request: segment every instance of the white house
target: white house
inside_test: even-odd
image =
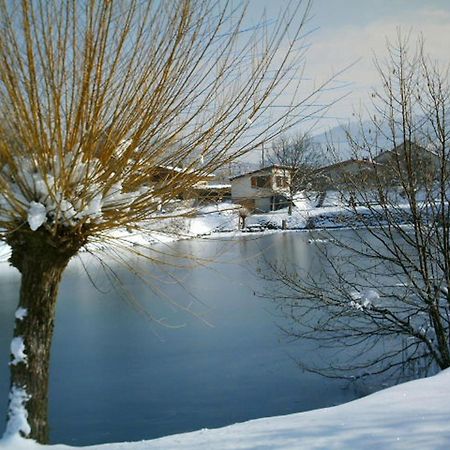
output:
[[[271,211],[285,207],[289,204],[288,196],[291,179],[291,170],[288,166],[272,165],[258,170],[241,174],[230,179],[231,183],[231,195],[233,202],[240,204],[253,212],[266,212]]]

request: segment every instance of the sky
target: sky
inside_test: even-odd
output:
[[[368,103],[370,91],[378,86],[378,75],[373,64],[374,55],[381,59],[386,56],[386,39],[394,40],[398,29],[405,33],[411,32],[411,40],[413,44],[420,33],[424,36],[426,52],[446,65],[450,62],[450,0],[313,0],[311,12],[306,28],[308,49],[305,57],[306,63],[303,76],[305,80],[304,88],[306,92],[313,82],[317,84],[334,74],[339,73],[332,88],[323,93],[319,103],[330,104],[339,97],[346,96],[332,106],[325,116],[316,126],[318,130],[330,128],[348,121]],[[249,13],[256,16],[266,7],[268,17],[276,17],[277,11],[287,1],[259,0],[250,0]]]

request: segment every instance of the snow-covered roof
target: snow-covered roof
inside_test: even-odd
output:
[[[179,173],[199,175],[203,177],[210,178],[214,178],[215,176],[214,174],[206,173],[207,172],[202,172],[202,169],[198,169],[186,168],[169,165],[159,165],[155,168],[162,170],[167,170],[168,172],[172,172]]]
[[[286,166],[287,165],[283,165],[271,164],[273,165],[266,166],[262,168],[248,172],[247,172],[231,177],[230,180],[232,180],[251,175],[262,174],[266,172],[271,172],[275,169],[286,170],[292,170],[292,167]]]
[[[227,190],[231,189],[231,184],[208,184],[204,185],[198,185],[194,187],[195,189],[204,190],[206,189],[211,190]]]

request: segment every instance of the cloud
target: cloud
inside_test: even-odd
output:
[[[307,73],[312,75],[318,79],[323,79],[349,65],[354,64],[338,77],[338,81],[351,83],[347,88],[350,95],[334,107],[332,115],[350,119],[353,108],[358,108],[358,104],[368,98],[371,87],[376,87],[378,83],[378,75],[373,63],[374,54],[381,61],[387,53],[386,46],[387,39],[394,44],[399,29],[405,35],[411,32],[411,43],[414,44],[418,36],[422,35],[424,39],[426,52],[433,58],[444,64],[449,64],[450,32],[450,11],[433,8],[424,8],[414,11],[407,11],[400,16],[381,19],[376,19],[369,23],[361,25],[355,24],[322,31],[312,38],[312,45],[307,57]],[[332,91],[324,97],[330,100],[337,95],[338,91]]]

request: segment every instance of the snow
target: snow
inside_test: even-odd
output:
[[[16,310],[15,315],[16,320],[21,321],[26,317],[28,313],[27,309],[20,307]]]
[[[306,227],[309,215],[309,209],[302,210],[298,208],[293,208],[290,216],[288,212],[288,208],[284,208],[276,211],[262,214],[254,214],[249,216],[246,221],[247,225],[250,229],[257,226],[270,229],[281,229],[285,226],[285,229],[305,229]]]
[[[46,208],[43,204],[32,201],[31,200],[27,215],[27,220],[32,231],[36,231],[47,219],[47,213]]]
[[[231,189],[231,184],[219,183],[209,183],[205,186],[198,186],[199,189],[206,188],[211,189],[222,190]]]
[[[23,338],[24,337],[18,336],[12,339],[10,346],[10,350],[12,357],[13,355],[13,360],[9,363],[12,365],[17,365],[20,363],[26,363],[27,361],[27,356],[25,353],[25,346]]]
[[[283,450],[316,449],[331,450],[336,449],[345,450],[354,449],[377,450],[381,449],[398,450],[447,450],[450,446],[450,368],[435,376],[402,384],[340,406],[290,415],[254,420],[218,429],[205,429],[194,432],[165,437],[154,440],[130,443],[118,443],[88,446],[84,450],[235,450],[242,449],[253,450],[260,449]],[[62,445],[44,446],[8,434],[0,443],[0,450],[70,450],[76,447]]]
[[[0,181],[9,187],[8,191],[0,192],[0,220],[9,221],[27,221],[32,231],[37,231],[44,223],[50,225],[58,223],[70,228],[83,220],[97,222],[102,221],[104,213],[117,208],[129,208],[142,195],[142,191],[130,192],[125,192],[120,182],[105,186],[101,186],[95,181],[96,174],[101,173],[101,165],[98,159],[92,158],[87,162],[83,161],[83,152],[76,148],[61,158],[56,155],[51,165],[50,173],[42,173],[42,168],[38,168],[29,157],[17,157],[14,161],[14,170],[5,165],[0,173]],[[118,151],[123,153],[129,143],[119,143]],[[20,183],[15,183],[18,176]]]
[[[372,307],[373,303],[377,301],[380,297],[379,293],[373,289],[366,289],[360,292],[355,291],[350,294],[353,300],[348,303],[350,307],[361,311],[364,309],[369,309]]]
[[[317,238],[311,238],[313,239],[308,239],[308,243],[311,244],[325,244],[333,241],[329,239]]]
[[[313,208],[314,207],[314,203],[305,193],[301,192],[293,196],[293,204],[300,210],[309,210]]]
[[[239,217],[239,206],[224,202],[216,205],[210,205],[199,209],[195,217],[189,219],[188,229],[190,236],[200,236],[222,231],[236,231],[238,227]]]
[[[25,389],[16,386],[12,386],[9,397],[8,419],[5,431],[2,439],[0,442],[0,449],[5,445],[12,450],[17,447],[9,441],[21,440],[18,435],[22,433],[26,436],[30,434],[31,429],[27,421],[28,415],[25,405],[30,398]]]

